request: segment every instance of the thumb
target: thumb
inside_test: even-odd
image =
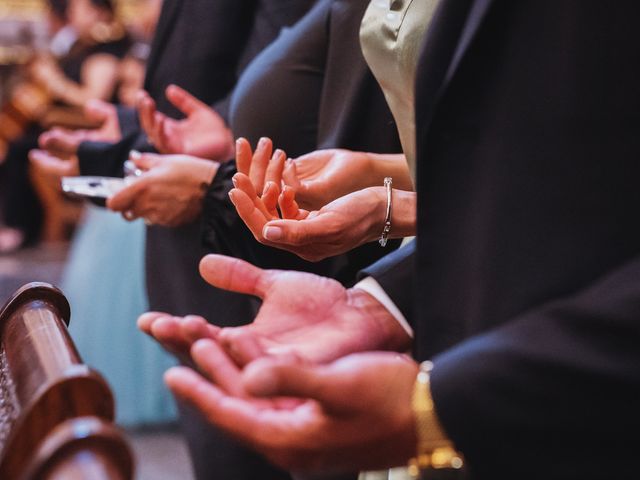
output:
[[[263,270],[245,261],[234,258],[221,255],[210,254],[204,257],[200,263],[200,272],[205,281],[215,287],[235,292],[256,296],[262,298],[266,296],[269,288],[273,281],[273,276],[274,272]]]
[[[134,150],[130,152],[130,160],[133,161],[136,167],[144,171],[149,170],[162,163],[163,159],[162,155],[155,154],[151,153],[141,153]]]
[[[130,209],[141,192],[146,186],[145,178],[140,178],[135,180],[127,186],[119,191],[109,198],[107,200],[106,207],[113,211],[122,212]]]
[[[299,220],[277,220],[268,222],[263,229],[263,235],[266,240],[282,245],[301,246],[319,242],[324,240],[332,230],[325,220],[320,215],[311,219]]]

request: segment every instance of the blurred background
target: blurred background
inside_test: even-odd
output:
[[[117,398],[117,423],[127,431],[136,455],[139,479],[188,479],[192,476],[185,445],[177,428],[173,400],[162,383],[162,373],[175,361],[135,328],[136,317],[146,309],[143,271],[144,225],[124,222],[119,216],[81,201],[68,198],[30,167],[26,153],[37,145],[37,134],[56,126],[69,129],[90,127],[92,123],[83,116],[83,93],[97,91],[86,82],[86,69],[97,61],[96,53],[109,53],[113,70],[113,81],[107,86],[102,99],[119,104],[131,104],[133,94],[142,86],[146,59],[162,0],[0,0],[0,305],[21,285],[33,281],[44,281],[60,286],[72,305],[70,332],[84,361],[107,378]],[[74,84],[76,95],[72,98],[65,97],[65,92],[56,93],[54,82],[61,78]]]

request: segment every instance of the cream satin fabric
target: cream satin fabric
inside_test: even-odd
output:
[[[416,155],[414,96],[417,63],[425,34],[440,0],[372,0],[363,19],[360,32],[360,38],[364,57],[382,89],[396,122],[402,146],[414,179]]]
[[[415,79],[419,55],[423,40],[437,6],[440,0],[372,0],[363,19],[360,32],[361,45],[365,59],[381,87],[396,122],[402,146],[408,162],[412,176],[415,180],[416,148],[416,136],[414,103],[415,95]],[[362,472],[358,480],[406,480],[411,479],[404,467],[390,470],[378,472]]]

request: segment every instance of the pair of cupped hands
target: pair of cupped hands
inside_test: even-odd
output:
[[[262,270],[241,260],[210,254],[201,261],[200,270],[203,278],[215,287],[260,297],[262,305],[254,322],[242,327],[218,328],[199,316],[176,317],[155,311],[143,315],[137,320],[140,328],[181,359],[183,366],[171,368],[165,375],[165,382],[178,398],[196,407],[207,420],[257,450],[277,465],[293,471],[336,472],[378,469],[406,464],[416,448],[415,421],[411,408],[411,398],[418,367],[410,357],[399,353],[410,348],[411,339],[384,307],[363,290],[345,288],[334,280],[302,272]]]

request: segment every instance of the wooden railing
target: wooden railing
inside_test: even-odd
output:
[[[114,411],[114,400],[109,386],[99,374],[83,364],[67,331],[70,314],[69,304],[61,292],[51,285],[36,283],[21,288],[0,311],[0,479],[22,480],[131,480],[133,471],[133,460],[128,444],[120,431],[113,425]]]

